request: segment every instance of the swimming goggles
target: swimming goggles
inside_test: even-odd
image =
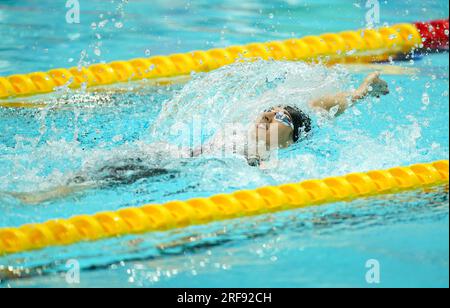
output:
[[[286,113],[282,112],[277,112],[275,115],[274,119],[278,122],[284,125],[293,129],[294,131],[294,126],[292,121]]]

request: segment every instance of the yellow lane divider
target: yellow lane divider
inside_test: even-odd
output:
[[[183,84],[190,80],[190,76],[176,76],[178,77],[166,78],[161,78],[149,80],[136,81],[132,83],[119,83],[106,87],[101,86],[91,87],[83,91],[75,91],[70,94],[91,94],[95,95],[101,93],[108,95],[117,94],[127,94],[131,92],[135,93],[142,91],[146,94],[150,87],[156,87]],[[65,100],[62,95],[53,96],[54,92],[32,97],[18,97],[11,99],[0,99],[0,107],[18,109],[36,109],[52,107],[53,108],[60,108],[72,103],[73,96],[71,95]],[[380,64],[380,70],[384,69]],[[60,94],[66,93],[63,90]],[[94,98],[91,102],[95,102]]]
[[[391,27],[384,27],[377,30],[370,29],[354,31],[348,31],[336,34],[326,34],[318,36],[308,36],[301,39],[293,39],[264,43],[254,43],[243,46],[234,46],[206,51],[195,51],[184,54],[135,59],[127,61],[117,61],[107,64],[97,64],[87,67],[63,69],[54,69],[47,72],[40,72],[4,77],[0,77],[0,99],[28,96],[53,92],[56,88],[65,86],[74,89],[80,88],[84,85],[90,87],[106,85],[137,80],[167,78],[188,75],[194,72],[207,72],[232,63],[239,60],[260,59],[266,59],[297,61],[315,61],[320,60],[327,64],[342,63],[365,63],[388,60],[391,56],[408,53],[422,45],[421,35],[414,24],[399,24]]]
[[[166,86],[186,83],[190,78],[190,76],[177,76],[179,77],[157,79],[131,83],[120,83],[107,87],[93,87],[87,89],[87,93],[91,93],[96,94],[100,93],[113,94],[120,94],[134,92],[138,92],[142,90],[148,89],[149,86]],[[9,108],[32,109],[47,108],[50,106],[53,108],[62,108],[72,101],[57,100],[57,104],[53,99],[48,96],[53,94],[48,94],[29,98],[17,98],[10,100],[0,100],[0,107]],[[357,74],[379,71],[384,75],[413,75],[421,71],[416,68],[409,68],[400,66],[385,64],[367,64],[349,63],[342,66],[350,72]]]
[[[135,208],[127,208],[112,212],[105,212],[92,215],[82,215],[67,219],[58,219],[39,224],[31,224],[16,228],[8,228],[0,229],[0,255],[11,254],[55,246],[68,245],[86,241],[96,241],[102,239],[126,235],[169,230],[247,216],[252,216],[341,201],[347,201],[370,196],[393,193],[408,190],[448,183],[449,179],[449,161],[445,160],[427,164],[419,164],[408,167],[398,167],[387,170],[380,170],[363,173],[355,173],[343,176],[328,178],[321,180],[309,180],[295,184],[287,184],[274,187],[265,187],[254,190],[246,190],[228,194],[217,195],[209,198],[198,198],[185,201],[175,201],[160,205],[147,205]]]

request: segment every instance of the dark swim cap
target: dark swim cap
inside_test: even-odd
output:
[[[293,138],[294,142],[296,142],[301,138],[305,137],[307,133],[311,132],[312,126],[311,118],[298,108],[290,106],[286,106],[281,108],[285,109],[288,112],[292,119],[294,127],[294,131]]]

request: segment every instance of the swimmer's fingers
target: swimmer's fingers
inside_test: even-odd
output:
[[[378,89],[378,93],[385,95],[389,94],[389,86],[387,82],[381,79],[380,78],[377,84]]]
[[[388,95],[390,92],[388,83],[386,81],[382,80],[381,89],[381,93],[384,95]]]
[[[369,86],[369,92],[371,96],[379,97],[382,95],[386,95],[390,93],[389,86],[387,82],[382,79],[378,77],[375,78],[370,81]]]

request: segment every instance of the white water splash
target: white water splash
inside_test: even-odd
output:
[[[166,102],[161,113],[153,125],[151,131],[152,136],[158,140],[170,140],[170,128],[181,123],[190,126],[194,118],[200,118],[205,127],[223,127],[227,124],[233,123],[247,125],[253,122],[265,109],[280,105],[288,105],[295,106],[305,109],[308,101],[321,95],[338,92],[349,87],[349,79],[346,71],[338,67],[330,69],[320,65],[312,65],[296,62],[257,61],[238,63],[222,68],[207,74],[198,74],[171,100]]]

